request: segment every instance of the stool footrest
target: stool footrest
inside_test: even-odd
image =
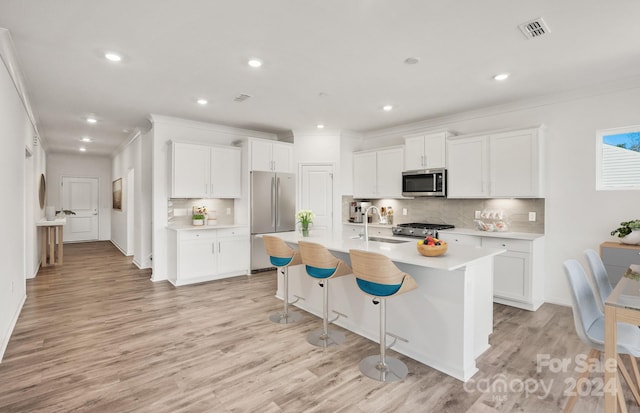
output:
[[[290,305],[297,303],[300,300],[305,300],[304,298],[296,295],[293,296],[297,298],[295,300],[288,303]]]
[[[410,342],[406,339],[402,337],[396,335],[392,333],[387,332],[386,335],[393,337],[394,341],[393,339],[392,343],[386,346],[386,349],[390,349],[398,340],[406,343]]]
[[[348,318],[348,316],[344,314],[334,310],[331,311],[336,314],[337,314],[337,316],[331,320],[328,321],[328,324],[330,324],[337,320],[337,319],[341,317]]]

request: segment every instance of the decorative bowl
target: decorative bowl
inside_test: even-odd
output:
[[[440,241],[441,245],[435,245],[431,246],[424,244],[417,244],[417,249],[420,254],[424,256],[433,257],[443,255],[447,251],[448,245],[445,241]]]

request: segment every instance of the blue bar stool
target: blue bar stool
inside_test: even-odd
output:
[[[417,284],[411,276],[399,270],[389,258],[381,254],[358,250],[349,250],[351,262],[358,287],[366,294],[373,297],[373,304],[380,304],[380,355],[367,356],[359,364],[360,371],[366,376],[372,379],[383,382],[390,382],[403,380],[408,375],[408,368],[403,362],[395,358],[386,357],[386,350],[395,344],[397,339],[407,341],[386,331],[386,299],[408,292],[417,288]],[[386,335],[394,336],[394,340],[387,348],[386,341]]]
[[[322,245],[315,243],[303,241],[298,242],[300,254],[308,275],[319,280],[319,285],[324,288],[323,293],[323,325],[322,329],[311,331],[307,336],[307,341],[313,345],[324,348],[341,344],[344,342],[345,336],[342,332],[328,329],[328,324],[345,315],[334,311],[338,316],[329,322],[328,317],[329,279],[353,273],[351,268],[343,261],[335,257]]]
[[[288,267],[302,264],[300,254],[296,251],[288,246],[282,239],[272,236],[264,235],[263,239],[267,255],[269,255],[271,264],[278,268],[276,269],[283,274],[283,286],[284,292],[283,294],[284,308],[283,312],[278,312],[270,315],[269,319],[273,322],[279,324],[288,324],[296,322],[302,318],[302,314],[293,311],[289,311],[288,306],[298,301],[298,299],[290,303],[288,300]]]

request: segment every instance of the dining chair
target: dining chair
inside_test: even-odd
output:
[[[601,308],[604,308],[604,304],[608,296],[609,296],[613,289],[606,269],[599,254],[595,251],[591,249],[585,249],[584,254],[587,260],[593,276],[595,285],[601,301]]]
[[[581,264],[576,259],[570,259],[564,262],[564,267],[570,287],[574,323],[577,334],[582,341],[591,348],[587,358],[588,366],[580,375],[575,383],[582,383],[588,376],[591,369],[592,360],[599,360],[601,355],[604,351],[605,329],[605,318],[597,303],[596,298],[590,286],[585,272]],[[640,356],[640,329],[630,324],[617,323],[617,350],[618,354],[617,365],[628,386],[632,392],[636,402],[640,406],[640,395],[638,391],[638,384],[640,384],[640,376],[635,357]],[[620,354],[628,354],[636,382],[634,383],[623,363]],[[578,392],[574,393],[567,401],[564,412],[571,412],[577,400]],[[623,411],[624,399],[620,387],[618,387],[617,401]]]

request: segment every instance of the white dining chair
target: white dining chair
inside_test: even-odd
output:
[[[580,339],[591,348],[587,361],[589,365],[576,381],[581,384],[587,377],[591,369],[591,360],[598,359],[604,351],[605,329],[605,318],[597,303],[596,298],[590,286],[585,272],[581,264],[576,259],[565,260],[564,267],[570,287],[575,328]],[[635,357],[640,356],[640,329],[630,324],[618,323],[617,328],[617,347],[618,357],[617,362],[618,368],[632,392],[636,401],[640,406],[640,395],[638,391],[638,384],[640,384],[640,376]],[[636,382],[634,383],[623,363],[620,354],[628,354]],[[577,400],[578,393],[574,393],[567,401],[564,412],[571,412]],[[617,397],[622,411],[624,402],[624,398],[619,387]]]
[[[585,249],[584,254],[587,260],[593,276],[595,285],[600,298],[601,306],[602,310],[604,308],[604,304],[608,296],[609,296],[613,289],[606,269],[599,254],[595,251],[591,249]]]

